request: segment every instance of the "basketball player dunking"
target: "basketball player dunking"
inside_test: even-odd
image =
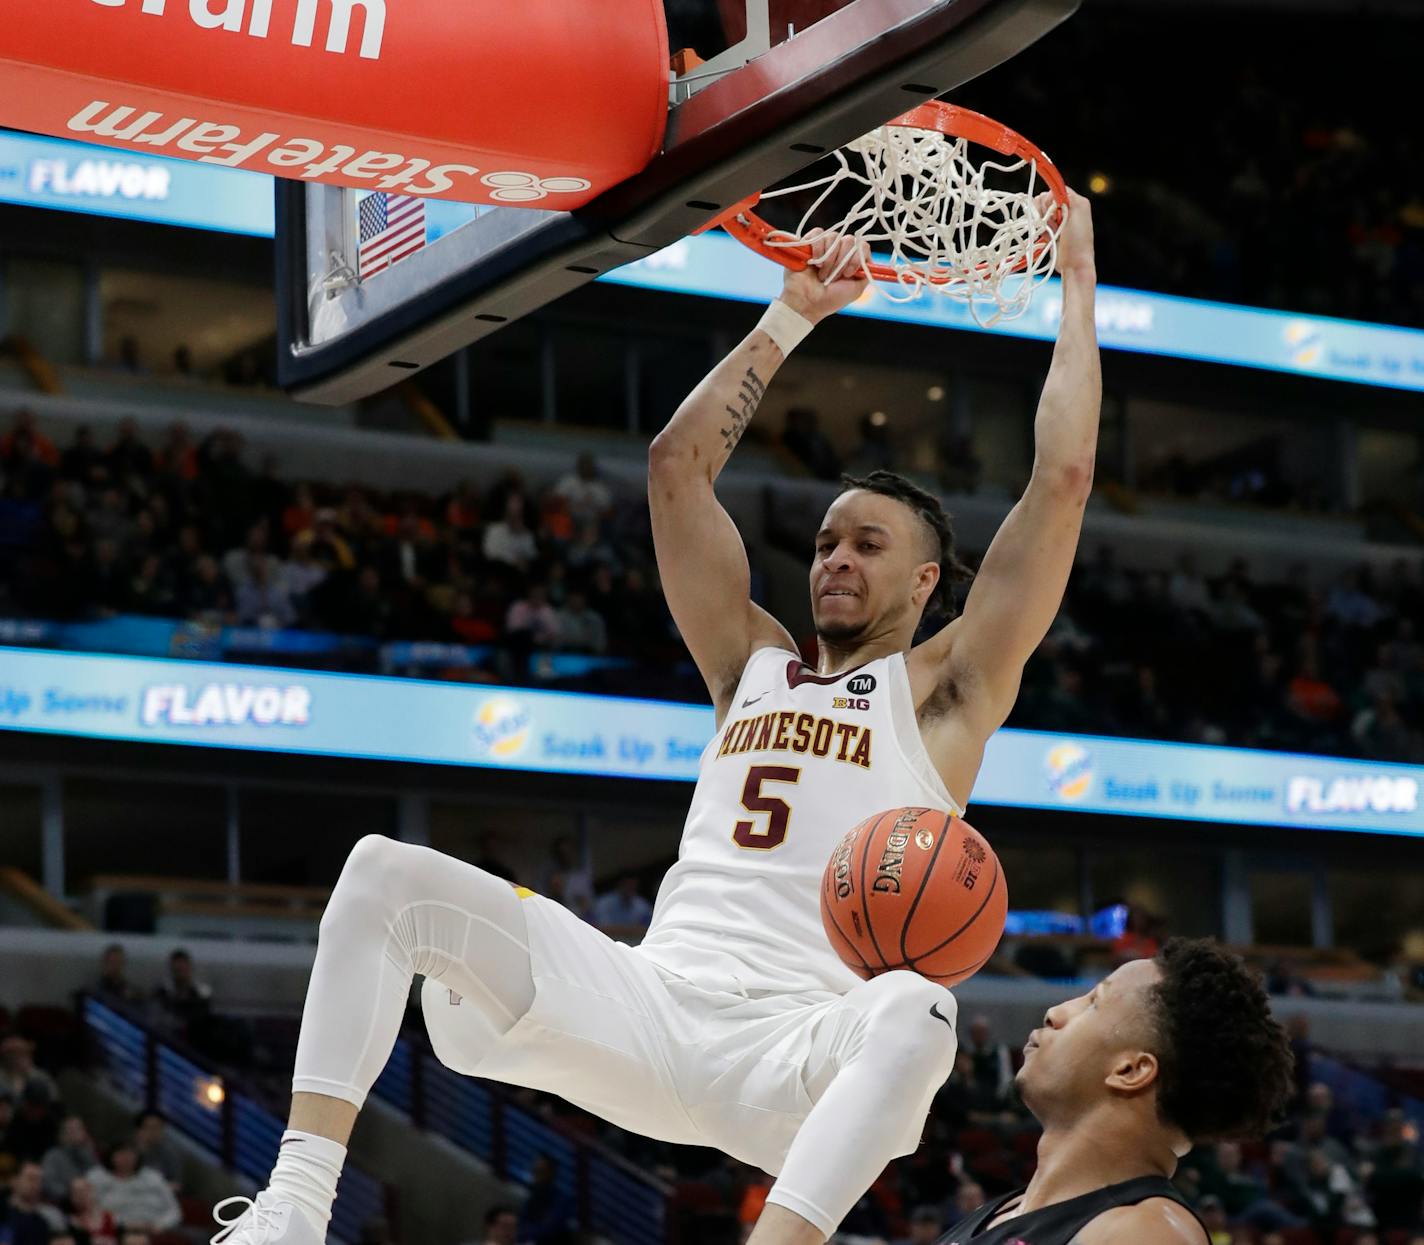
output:
[[[1101,388],[1094,318],[1095,277],[1089,204],[1074,195],[1057,246],[1064,288],[1060,332],[1036,420],[1037,455],[1031,482],[988,550],[961,617],[912,650],[921,617],[959,570],[949,522],[937,498],[883,471],[843,491],[825,515],[810,568],[810,591],[820,645],[818,670],[804,667],[786,630],[750,600],[746,551],[713,486],[778,369],[806,332],[865,291],[863,276],[834,276],[853,244],[825,238],[818,265],[791,275],[761,323],[694,391],[650,448],[649,494],[659,569],[670,607],[716,705],[717,734],[703,756],[677,862],[666,876],[647,938],[638,949],[617,944],[558,905],[432,850],[370,836],[354,847],[324,915],[296,1054],[292,1111],[269,1187],[225,1224],[237,1245],[322,1240],[354,1118],[390,1054],[413,975],[424,974],[422,1004],[435,1053],[453,1070],[556,1093],[632,1132],[717,1149],[779,1176],[750,1245],[819,1245],[892,1158],[915,1150],[932,1097],[954,1064],[956,1002],[946,989],[906,970],[861,982],[832,951],[819,921],[819,881],[838,839],[856,823],[887,808],[915,804],[958,813],[972,789],[987,741],[1011,711],[1024,664],[1052,623],[1067,581],[1093,476]]]
[[[1129,962],[1085,995],[1051,1008],[1029,1040],[1017,1083],[1024,1101],[1043,1126],[1036,1171],[1028,1187],[980,1207],[947,1233],[940,1245],[1206,1245],[1208,1233],[1170,1181],[1179,1159],[1195,1144],[1216,1139],[1260,1137],[1270,1129],[1294,1090],[1293,1057],[1285,1031],[1271,1018],[1265,993],[1240,960],[1210,940],[1174,940],[1154,959]]]

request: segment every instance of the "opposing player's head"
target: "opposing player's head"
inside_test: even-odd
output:
[[[1241,960],[1212,940],[1171,940],[1156,958],[1126,963],[1088,993],[1051,1008],[1029,1042],[1017,1081],[1025,1102],[1046,1127],[1071,1128],[1076,1121],[1092,1119],[1101,1127],[1104,1108],[1114,1113],[1114,1128],[1169,1145],[1179,1156],[1191,1144],[1217,1139],[1264,1136],[1293,1093],[1293,1057],[1286,1032],[1271,1016],[1264,988]]]
[[[937,497],[893,472],[876,471],[863,478],[844,478],[844,489],[829,508],[818,532],[810,575],[811,604],[818,637],[841,647],[853,646],[907,628],[906,644],[926,612],[938,612],[949,602],[949,585],[971,574],[957,559],[951,521]]]

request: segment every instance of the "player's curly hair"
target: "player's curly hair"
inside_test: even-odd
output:
[[[1163,978],[1151,991],[1153,1019],[1159,1042],[1158,1114],[1194,1142],[1261,1137],[1274,1126],[1292,1096],[1294,1059],[1287,1035],[1271,1015],[1267,995],[1259,978],[1237,957],[1212,939],[1170,939],[1155,959]]]
[[[953,594],[949,590],[951,585],[972,580],[974,572],[958,556],[951,517],[946,511],[938,497],[897,473],[886,470],[876,470],[861,478],[844,475],[842,479],[843,491],[862,490],[892,498],[909,507],[924,521],[937,544],[929,548],[927,560],[937,561],[940,568],[940,578],[925,607],[925,619],[931,619],[941,615],[952,618],[954,610]]]

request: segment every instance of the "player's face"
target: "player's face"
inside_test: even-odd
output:
[[[1160,970],[1152,960],[1138,960],[1122,966],[1087,993],[1048,1009],[1042,1026],[1031,1033],[1017,1082],[1025,1103],[1040,1118],[1102,1099],[1109,1079],[1130,1058],[1152,1048],[1147,993],[1161,978]]]
[[[911,613],[916,623],[935,580],[925,575],[924,540],[920,519],[909,508],[893,498],[854,489],[839,496],[827,512],[819,532],[810,573],[811,604],[817,635],[838,644],[860,642],[893,629]]]

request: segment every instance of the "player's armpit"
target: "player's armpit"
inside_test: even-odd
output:
[[[1077,548],[1084,510],[1092,485],[1092,466],[1089,460],[1081,465],[1037,471],[1023,497],[1005,520],[985,556],[966,601],[963,616],[925,645],[922,660],[937,661],[943,681],[974,693],[966,696],[961,712],[985,740],[1005,721],[1017,696],[1023,668],[1048,631],[1060,607]]]
[[[1209,1245],[1207,1234],[1197,1219],[1188,1210],[1167,1198],[1153,1198],[1136,1205],[1117,1207],[1100,1215],[1081,1230],[1074,1239],[1073,1245]]]
[[[661,460],[656,441],[650,455],[649,500],[658,569],[668,607],[711,695],[720,724],[749,656],[762,647],[781,646],[796,651],[787,630],[750,599],[750,571],[743,542],[731,517],[722,506],[706,476]]]

